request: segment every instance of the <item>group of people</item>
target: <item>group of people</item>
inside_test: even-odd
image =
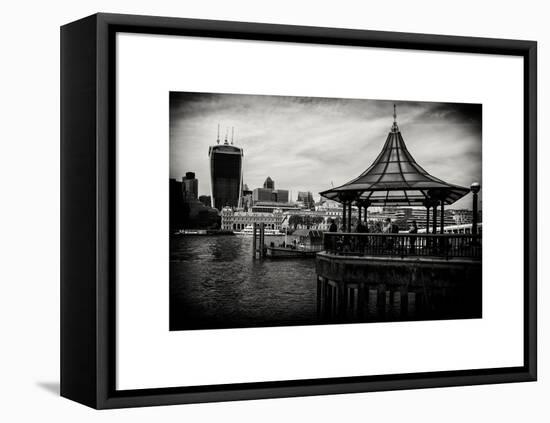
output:
[[[399,226],[393,222],[387,217],[383,223],[377,222],[371,225],[367,226],[363,222],[359,221],[352,232],[359,233],[371,233],[394,234],[399,234]],[[416,221],[413,220],[409,228],[408,233],[412,235],[408,237],[408,248],[412,254],[416,251],[416,235],[418,232],[418,227]],[[387,237],[378,241],[382,242],[381,247],[385,250],[390,250],[394,249],[396,240],[394,237]],[[338,227],[333,219],[328,232],[338,232]],[[358,242],[363,245],[367,240],[357,240],[354,242]],[[406,244],[400,242],[399,245],[407,249]],[[342,242],[342,248],[351,247]],[[341,227],[341,232],[346,232],[345,228]]]
[[[390,218],[386,218],[383,223],[379,222],[375,222],[375,223],[367,226],[367,225],[360,221],[356,224],[354,229],[350,232],[363,233],[399,233],[399,229],[398,225],[392,222]],[[409,228],[408,233],[414,234],[418,233],[418,229],[417,224],[415,220],[413,220]],[[329,228],[329,232],[338,232],[338,227],[333,219]],[[345,232],[345,229],[342,225],[341,232]]]

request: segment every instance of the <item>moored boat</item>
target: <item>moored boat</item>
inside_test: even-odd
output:
[[[240,231],[234,231],[234,234],[240,236],[253,236],[253,226],[248,224],[245,228]],[[285,235],[282,233],[278,230],[269,228],[265,228],[264,231],[264,236],[278,236]],[[259,228],[257,228],[258,234],[259,232]]]

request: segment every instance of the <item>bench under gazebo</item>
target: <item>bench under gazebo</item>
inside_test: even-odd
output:
[[[444,233],[444,209],[446,205],[452,204],[472,191],[474,195],[472,235],[477,234],[477,194],[480,185],[474,182],[470,188],[449,183],[431,175],[417,163],[407,148],[397,124],[396,113],[396,106],[394,105],[393,124],[381,152],[371,165],[356,178],[340,186],[321,192],[321,196],[327,199],[336,201],[343,205],[343,222],[344,232],[351,232],[351,225],[352,207],[356,206],[358,210],[358,221],[362,221],[362,209],[365,225],[367,221],[367,212],[369,206],[421,206],[427,208],[426,219],[426,233],[429,233],[430,223],[430,208],[432,212],[432,233],[437,233],[437,225],[438,207],[440,211],[440,233]]]

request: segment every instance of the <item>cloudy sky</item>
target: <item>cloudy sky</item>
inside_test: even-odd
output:
[[[219,122],[222,144],[227,130],[231,139],[231,126],[235,132],[234,143],[244,150],[244,181],[251,190],[262,185],[268,175],[274,180],[276,188],[291,190],[294,201],[298,191],[311,191],[317,201],[319,192],[344,183],[356,177],[370,165],[382,148],[392,124],[393,104],[397,105],[397,122],[409,150],[418,163],[431,174],[450,183],[468,186],[474,181],[481,181],[481,131],[482,105],[470,104],[276,96],[173,92],[170,96],[170,177],[179,179],[188,171],[194,171],[199,181],[199,194],[210,195],[208,147],[216,143],[217,127]],[[469,195],[452,206],[471,208],[471,201]]]

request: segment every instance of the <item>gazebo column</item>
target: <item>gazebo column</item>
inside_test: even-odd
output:
[[[437,233],[437,203],[434,203],[433,208],[433,219],[432,226],[433,224],[432,233],[435,234]]]
[[[350,200],[348,204],[348,232],[351,232],[352,216],[352,201]]]
[[[362,221],[361,215],[362,209],[361,211],[362,207],[359,203],[357,203],[358,205],[357,204],[358,212],[358,223],[361,223]]]
[[[367,219],[368,215],[368,208],[370,205],[372,203],[368,200],[362,200],[360,199],[356,201],[356,205],[358,208],[358,222],[364,223],[364,225],[368,227],[368,223]],[[364,214],[363,212],[364,209]]]
[[[441,203],[441,210],[440,227],[440,233],[443,234],[444,232],[444,200],[441,200],[440,205]]]
[[[428,234],[430,231],[430,207],[428,204],[426,207],[426,233]]]
[[[343,206],[342,223],[342,232],[345,232],[346,230],[346,203],[347,202],[343,201]]]

